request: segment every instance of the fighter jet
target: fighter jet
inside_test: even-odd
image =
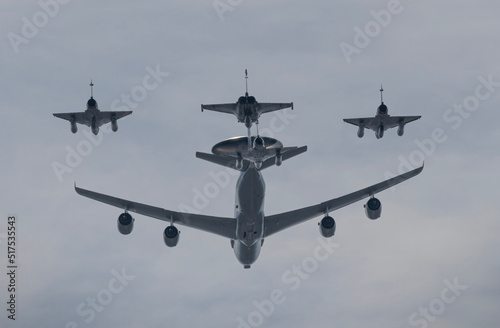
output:
[[[117,120],[132,113],[132,111],[101,111],[98,109],[98,105],[96,101],[93,97],[93,85],[92,80],[90,84],[91,90],[91,98],[87,102],[87,108],[85,112],[61,113],[54,113],[53,116],[70,121],[72,134],[77,132],[77,123],[86,125],[90,127],[94,135],[97,135],[99,131],[99,127],[104,124],[111,122],[112,131],[115,132],[118,130]]]
[[[365,206],[365,213],[369,219],[374,220],[381,216],[381,202],[373,195],[415,176],[422,171],[424,166],[349,194],[307,207],[269,216],[264,214],[265,185],[261,171],[274,165],[279,165],[284,161],[307,150],[307,146],[299,147],[285,147],[276,139],[256,136],[249,142],[246,137],[238,137],[226,140],[215,145],[212,149],[212,154],[196,152],[196,157],[237,170],[241,172],[236,185],[235,217],[219,217],[179,212],[143,204],[79,188],[75,185],[76,192],[81,195],[123,209],[123,213],[119,215],[117,224],[119,232],[126,235],[132,232],[135,220],[129,212],[133,212],[170,223],[163,232],[164,243],[171,248],[178,244],[180,233],[175,224],[181,225],[208,232],[227,238],[239,262],[247,269],[257,260],[265,239],[287,228],[322,215],[323,217],[318,224],[321,235],[326,238],[334,235],[336,228],[335,220],[330,216],[331,212],[365,198],[369,198]],[[252,143],[252,149],[247,148]]]
[[[236,103],[232,103],[201,105],[202,113],[204,109],[209,110],[232,114],[236,116],[237,120],[245,124],[249,131],[253,123],[258,123],[258,120],[261,114],[287,108],[291,108],[293,111],[293,102],[289,103],[258,103],[254,96],[249,96],[248,91],[248,75],[247,70],[245,70],[246,90],[245,95],[240,97],[239,98]]]
[[[388,113],[388,107],[384,104],[382,95],[383,91],[382,85],[380,90],[381,94],[381,105],[378,107],[376,117],[360,118],[354,118],[344,119],[345,122],[358,126],[358,130],[357,134],[359,138],[362,138],[364,134],[364,127],[375,131],[376,138],[379,139],[383,137],[385,130],[398,126],[398,130],[397,132],[399,136],[402,136],[404,132],[404,126],[408,123],[416,120],[421,118],[421,116],[390,116]]]

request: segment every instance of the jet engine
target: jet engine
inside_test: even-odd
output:
[[[111,122],[112,131],[115,132],[118,130],[118,127],[116,119],[112,119]]]
[[[125,212],[119,216],[118,221],[117,223],[119,232],[124,235],[127,235],[131,233],[133,229],[134,223],[134,219],[129,213]]]
[[[384,133],[384,127],[385,126],[381,125],[377,128],[376,135],[377,139],[379,139],[383,137]]]
[[[329,216],[325,216],[318,224],[319,226],[321,235],[326,238],[332,237],[334,235],[336,228],[335,220],[333,218]]]
[[[280,166],[282,163],[282,154],[278,151],[276,154],[275,158],[275,162],[276,166]]]
[[[239,155],[236,160],[236,165],[235,167],[236,169],[241,171],[243,168],[243,158]]]
[[[72,133],[76,133],[78,129],[77,128],[76,122],[72,121],[70,122],[71,124],[71,131]]]
[[[362,124],[360,124],[358,128],[357,136],[360,138],[362,138],[364,135],[364,125]]]
[[[180,231],[175,227],[175,226],[171,225],[166,227],[163,234],[163,238],[165,243],[168,247],[174,247],[178,244]]]
[[[402,123],[400,123],[397,131],[398,136],[402,136],[404,133],[404,124]]]
[[[381,203],[377,198],[371,197],[364,206],[366,215],[369,219],[374,220],[378,219],[381,215]]]

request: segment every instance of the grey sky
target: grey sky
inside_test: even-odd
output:
[[[499,227],[496,198],[498,194],[500,79],[498,35],[500,5],[494,1],[342,1],[176,1],[119,1],[44,1],[23,3],[0,2],[1,141],[1,233],[5,233],[8,214],[18,215],[19,264],[17,321],[13,323],[2,309],[0,327],[92,327],[115,326],[140,327],[244,327],[239,318],[251,327],[315,326],[320,327],[495,327],[499,319]],[[120,236],[115,224],[120,210],[76,195],[73,185],[173,210],[188,206],[210,215],[233,216],[235,177],[206,202],[193,202],[194,197],[227,170],[195,158],[195,151],[207,152],[220,140],[247,133],[233,116],[200,111],[200,103],[232,102],[245,92],[244,69],[249,71],[249,92],[262,102],[294,102],[294,111],[261,117],[260,129],[270,131],[286,146],[308,146],[308,152],[263,172],[267,187],[266,215],[310,205],[360,189],[408,169],[406,163],[426,161],[423,174],[377,196],[383,202],[382,218],[372,222],[365,217],[362,201],[332,213],[337,223],[333,252],[303,279],[294,274],[294,266],[309,265],[319,244],[318,218],[266,239],[260,257],[250,270],[243,270],[225,239],[182,227],[179,245],[172,250],[163,245],[164,223],[137,214],[133,234]],[[101,110],[135,106],[133,114],[119,121],[119,131],[88,139],[88,128],[80,126],[77,134],[71,134],[68,122],[54,118],[51,113],[84,110],[92,77],[95,97]],[[402,138],[392,128],[378,141],[370,130],[359,140],[354,126],[343,123],[341,118],[374,115],[379,102],[381,82],[390,115],[423,115],[422,119],[408,125]],[[143,80],[155,70],[163,73],[149,79],[157,85],[143,94]],[[0,275],[0,296],[5,308],[7,275]],[[0,234],[1,264],[6,267],[6,239]],[[88,297],[110,301],[90,311]],[[71,169],[58,177],[53,168],[56,162]],[[72,150],[80,155],[73,168],[66,160]],[[272,310],[268,307],[273,291],[282,292]],[[358,49],[349,55],[342,53],[347,44]],[[214,4],[225,4],[227,11],[218,14]],[[373,36],[357,37],[358,29]],[[394,11],[377,22],[375,16]],[[35,32],[24,25],[37,23]],[[468,288],[451,290],[454,283]],[[430,307],[428,319],[421,313]]]

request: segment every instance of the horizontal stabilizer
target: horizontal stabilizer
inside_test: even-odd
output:
[[[218,155],[200,152],[196,152],[196,157],[213,163],[231,168],[237,170],[236,165],[236,158],[231,156]],[[301,147],[285,147],[281,149],[282,162],[286,160],[307,151],[307,146],[303,146]],[[276,156],[272,156],[263,162],[260,170],[273,166],[276,162]],[[248,159],[242,159],[242,168],[238,171],[246,171],[251,163]]]
[[[200,152],[196,152],[196,157],[210,162],[231,168],[237,170],[236,167],[236,158],[229,156],[217,155],[206,153]],[[243,160],[243,165],[241,171],[246,171],[250,163],[248,160]]]
[[[282,162],[283,161],[284,161],[298,155],[307,151],[307,146],[303,146],[301,147],[285,147],[281,149]],[[260,170],[270,167],[274,165],[275,165],[275,156],[274,156],[264,161]]]

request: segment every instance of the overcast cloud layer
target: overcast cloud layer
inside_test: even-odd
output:
[[[0,73],[1,107],[0,262],[5,273],[7,265],[7,215],[18,217],[17,320],[7,319],[8,275],[0,277],[0,327],[379,327],[496,327],[500,318],[498,187],[500,183],[499,168],[500,49],[498,40],[500,4],[496,1],[284,1],[232,0],[182,1],[91,1],[45,0],[0,3]],[[226,239],[183,227],[178,247],[166,248],[161,237],[166,223],[136,214],[134,233],[126,237],[117,233],[116,220],[121,210],[78,196],[72,185],[173,210],[190,209],[210,215],[233,216],[235,175],[227,182],[216,179],[229,176],[225,169],[195,158],[195,151],[207,152],[220,140],[247,133],[233,116],[200,111],[200,104],[233,102],[245,92],[244,69],[249,71],[249,92],[262,102],[294,102],[294,110],[261,117],[261,131],[282,141],[285,146],[308,146],[308,152],[263,172],[267,187],[265,213],[272,214],[314,204],[346,194],[426,163],[422,174],[377,196],[383,203],[382,217],[376,221],[367,220],[361,201],[331,214],[337,221],[337,234],[327,242],[319,237],[317,218],[266,239],[260,257],[250,270],[243,270]],[[95,97],[101,110],[134,110],[133,114],[119,121],[119,132],[111,133],[107,127],[95,138],[85,126],[73,135],[68,122],[52,117],[52,113],[84,110],[92,77]],[[355,127],[344,123],[341,118],[375,115],[381,82],[390,115],[422,115],[422,119],[406,126],[404,137],[398,137],[394,128],[378,141],[370,130],[359,140]]]

